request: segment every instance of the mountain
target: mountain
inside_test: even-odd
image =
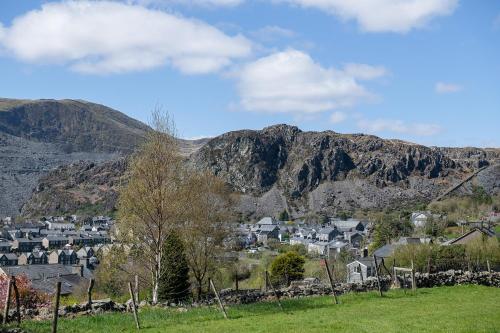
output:
[[[34,101],[24,100],[0,99],[0,132],[8,135],[25,139],[30,141],[53,144],[67,153],[77,152],[130,153],[145,137],[148,127],[142,123],[125,115],[120,112],[101,105],[79,100],[38,100]]]
[[[130,153],[145,137],[148,127],[140,122],[108,107],[83,101],[71,100],[26,100],[0,99],[0,216],[17,215],[21,206],[29,199],[40,178],[48,172],[62,165],[66,165],[78,161],[100,162],[113,160]]]
[[[192,156],[191,163],[198,168],[205,168],[210,170],[242,193],[239,211],[247,215],[261,216],[287,209],[298,216],[316,212],[334,213],[342,210],[365,209],[380,209],[391,206],[395,207],[410,206],[420,202],[429,202],[479,168],[497,164],[500,160],[500,149],[454,148],[427,147],[398,140],[385,140],[375,136],[359,134],[341,134],[330,131],[320,132],[304,132],[294,126],[277,125],[258,131],[243,130],[224,134],[210,141]],[[486,170],[473,179],[485,182],[478,184],[497,194],[500,186],[492,186],[488,179],[500,179],[500,171],[495,167]],[[488,172],[489,177],[481,177]]]
[[[295,217],[313,213],[333,213],[345,210],[411,206],[419,202],[429,202],[466,179],[472,178],[453,191],[467,195],[472,189],[471,183],[482,186],[490,193],[500,193],[500,149],[456,148],[427,147],[398,140],[385,140],[375,136],[359,134],[341,134],[330,131],[322,132],[305,132],[293,126],[277,125],[258,130],[245,130],[230,132],[209,140],[195,143],[186,140],[185,145],[195,147],[185,153],[187,166],[199,169],[207,169],[223,179],[236,191],[241,193],[241,203],[236,209],[245,216],[256,217],[278,213],[287,208]],[[23,207],[23,213],[28,216],[47,213],[85,211],[91,204],[106,209],[113,209],[117,196],[116,188],[126,164],[124,160],[107,162],[102,164],[86,162],[63,166],[43,177],[31,198]],[[478,175],[470,176],[479,170]]]

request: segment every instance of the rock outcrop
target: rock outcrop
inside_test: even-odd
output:
[[[427,147],[397,140],[385,140],[374,136],[358,134],[349,135],[332,132],[303,132],[296,127],[284,125],[276,125],[257,131],[246,130],[227,133],[211,140],[191,157],[190,162],[196,167],[210,170],[243,194],[240,210],[249,214],[255,211],[258,216],[275,213],[286,208],[297,215],[313,212],[325,212],[332,213],[338,210],[350,210],[360,208],[375,208],[410,205],[416,202],[428,202],[477,168],[497,163],[500,159],[500,149],[452,148]],[[490,192],[498,192],[498,186],[488,186]],[[490,177],[500,178],[500,173],[494,171]]]

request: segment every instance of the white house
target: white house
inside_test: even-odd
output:
[[[369,277],[376,276],[376,268],[374,259],[370,257],[362,258],[355,260],[347,265],[347,283],[354,283],[361,282],[365,280]]]

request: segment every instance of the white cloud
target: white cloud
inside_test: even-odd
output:
[[[441,132],[442,128],[438,124],[422,123],[415,123],[409,124],[401,120],[385,119],[374,119],[370,120],[362,118],[357,123],[358,128],[365,132],[376,134],[382,132],[392,132],[402,134],[407,134],[419,136],[432,136],[437,134]]]
[[[246,0],[128,0],[127,3],[135,3],[148,6],[151,5],[168,5],[177,4],[191,6],[219,7],[233,7],[238,5],[244,2]]]
[[[257,111],[279,113],[286,113],[307,114],[325,111],[343,107],[350,107],[363,100],[371,99],[375,96],[357,82],[355,78],[344,71],[333,68],[325,68],[314,62],[308,54],[293,49],[272,54],[245,65],[239,73],[239,82],[238,86],[242,107],[249,111]]]
[[[252,43],[240,35],[231,37],[212,26],[197,20],[189,19],[136,5],[105,1],[68,1],[67,2],[44,4],[41,9],[32,11],[15,19],[10,27],[4,28],[4,38],[0,42],[8,52],[23,61],[33,63],[56,63],[68,65],[75,70],[88,73],[114,73],[144,70],[170,64],[185,73],[207,73],[217,71],[229,64],[235,59],[246,57],[251,53]]]
[[[362,80],[370,80],[385,76],[389,73],[383,66],[372,66],[364,64],[349,63],[344,66],[344,71],[349,75],[357,79]]]
[[[296,36],[296,34],[294,31],[278,26],[272,25],[274,26],[266,26],[262,28],[255,31],[251,32],[251,36],[255,38],[266,42],[270,42],[274,41],[278,39],[288,38],[292,38]]]
[[[436,93],[442,94],[459,92],[459,91],[463,90],[463,87],[460,85],[452,83],[437,82],[435,85],[435,89]]]
[[[382,32],[386,31],[403,33],[415,28],[421,27],[434,17],[448,15],[452,13],[457,6],[458,0],[273,0],[273,2],[285,2],[304,7],[316,8],[339,17],[344,20],[348,20],[352,19],[356,20],[363,30],[371,32]]]
[[[342,122],[346,120],[347,119],[347,115],[343,112],[339,111],[336,111],[332,113],[330,117],[330,122],[334,124],[337,124]]]

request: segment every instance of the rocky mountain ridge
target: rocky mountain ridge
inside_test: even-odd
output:
[[[456,148],[427,147],[398,140],[385,140],[375,136],[359,134],[341,134],[330,131],[322,132],[304,132],[294,126],[276,125],[259,131],[245,130],[226,133],[210,140],[187,156],[186,161],[189,167],[209,170],[226,181],[234,190],[241,193],[241,203],[236,209],[242,214],[252,217],[274,214],[287,208],[296,217],[311,213],[333,213],[341,210],[366,209],[379,209],[389,206],[407,206],[420,202],[429,202],[478,168],[490,165],[494,166],[500,159],[500,149]],[[124,164],[111,161],[103,164],[87,163],[78,163],[62,167],[41,179],[37,190],[23,208],[24,215],[36,215],[42,212],[77,211],[91,204],[96,204],[101,207],[112,208],[117,196],[117,180],[122,181],[121,174]],[[491,193],[499,193],[500,169],[492,166],[473,179]],[[462,194],[470,190],[470,184],[461,188]],[[58,201],[52,198],[65,198]]]
[[[28,100],[0,99],[0,217],[19,214],[20,207],[28,201],[37,185],[40,178],[58,167],[81,161],[92,163],[100,163],[117,159],[130,153],[145,137],[149,127],[111,108],[83,101],[69,100]]]
[[[427,147],[398,140],[385,140],[372,135],[354,134],[341,134],[330,131],[320,132],[304,132],[293,126],[277,125],[258,131],[237,131],[224,134],[210,141],[192,156],[191,163],[197,167],[209,169],[243,194],[240,210],[248,214],[264,215],[286,208],[300,216],[309,212],[325,212],[332,213],[339,210],[349,210],[361,208],[378,209],[389,206],[406,205],[420,201],[427,202],[478,168],[500,162],[500,149],[456,148]],[[498,192],[498,187],[488,188],[493,192]]]

